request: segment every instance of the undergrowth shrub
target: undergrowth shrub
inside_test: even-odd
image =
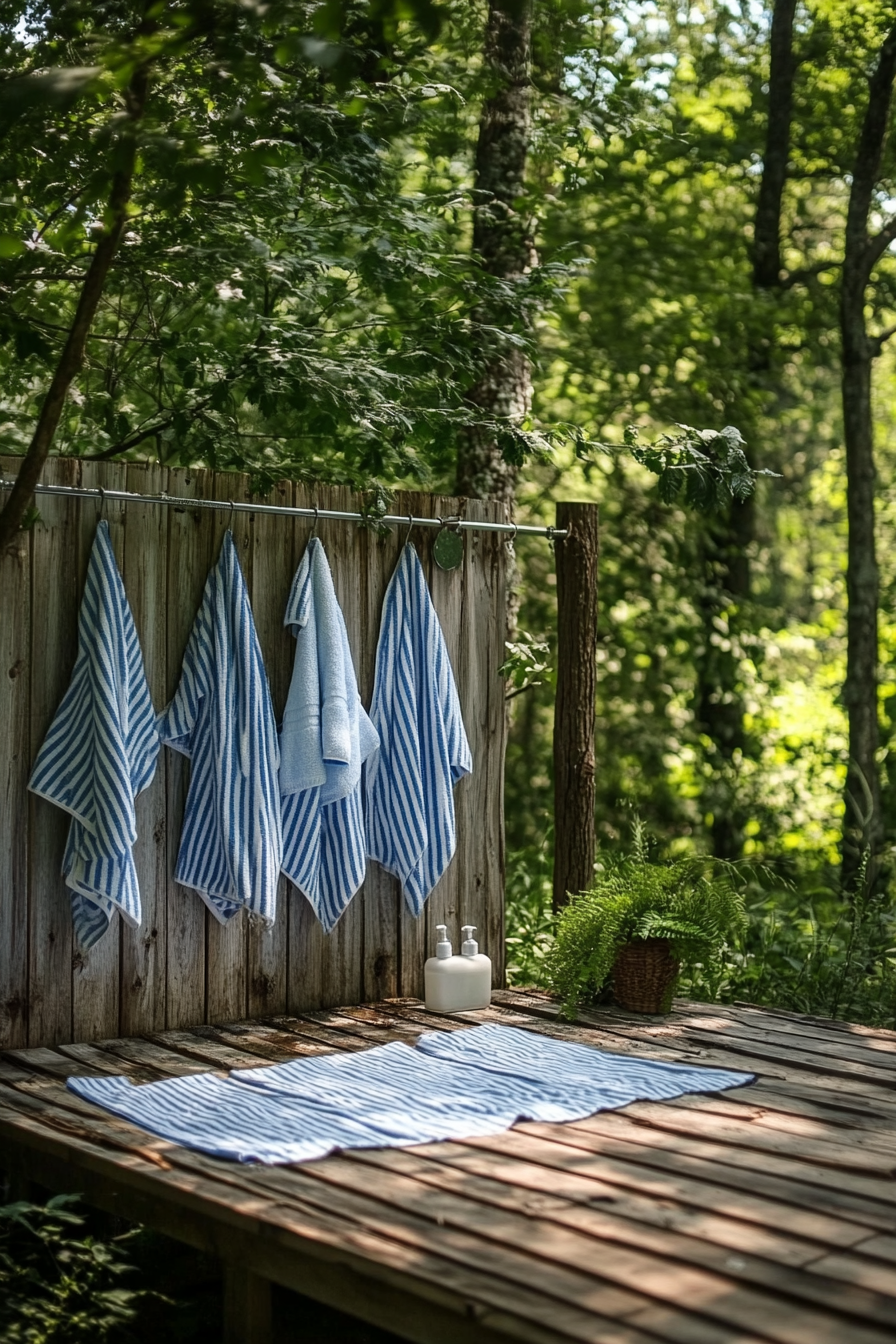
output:
[[[133,1232],[104,1241],[87,1234],[85,1216],[77,1210],[77,1196],[61,1195],[49,1200],[45,1206],[21,1202],[0,1207],[0,1339],[5,1344],[90,1344],[128,1338],[126,1328],[136,1317],[139,1303],[146,1294],[126,1287],[124,1280],[133,1270],[127,1248]]]
[[[699,958],[683,970],[677,993],[703,1002],[744,1002],[896,1029],[896,905],[892,891],[870,890],[862,882],[849,900],[812,872],[797,873],[786,880],[766,869],[747,878],[744,924],[722,943],[712,961]],[[510,985],[549,989],[548,959],[553,945],[555,923],[551,913],[552,855],[549,842],[508,855],[507,896],[507,972]]]

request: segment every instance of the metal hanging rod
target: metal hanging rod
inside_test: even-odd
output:
[[[379,517],[353,512],[302,507],[296,507],[183,497],[165,494],[153,495],[103,488],[88,488],[47,484],[37,484],[34,493],[92,498],[101,503],[105,500],[144,504],[149,503],[191,509],[195,508],[319,519],[377,523],[392,526],[410,526],[435,528],[448,527],[458,530],[509,534],[511,538],[521,535],[546,537],[550,541],[563,540],[568,534],[565,529],[483,521],[471,521],[456,517],[423,517],[389,514]],[[10,490],[15,483],[10,480],[0,479],[0,489]]]

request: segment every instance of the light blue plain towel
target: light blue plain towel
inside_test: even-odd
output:
[[[248,595],[230,530],[225,535],[217,563],[209,575],[189,639],[177,693],[158,721],[162,740],[191,759],[191,774],[175,876],[178,883],[196,889],[220,923],[225,923],[244,908],[270,926],[274,920],[282,849],[278,782],[279,752],[270,693]]]
[[[107,522],[100,521],[90,556],[78,627],[78,652],[72,678],[38,754],[28,788],[73,815],[62,865],[66,884],[72,891],[74,934],[81,949],[88,950],[106,933],[116,908],[129,926],[138,927],[142,918],[138,882],[131,850],[136,837],[135,798],[154,778],[159,741],[137,633],[114,556]]]
[[[136,1086],[124,1078],[71,1078],[67,1084],[74,1092],[162,1137],[219,1157],[275,1164],[308,1160],[345,1148],[395,1147],[501,1133],[517,1121],[569,1121],[641,1099],[662,1100],[692,1092],[714,1092],[750,1083],[754,1075],[630,1059],[504,1027],[490,1026],[423,1036],[415,1048],[396,1042],[360,1052],[300,1059],[285,1064],[233,1072],[225,1079],[207,1074]],[[439,1056],[446,1040],[455,1042],[450,1059]]]
[[[280,737],[283,850],[283,870],[307,898],[325,930],[330,932],[363,882],[366,868],[366,842],[361,791],[361,767],[379,745],[379,738],[361,703],[344,618],[337,600],[324,548],[318,539],[312,537],[296,573],[283,621],[296,637],[296,654]]]
[[[409,910],[419,915],[428,896],[446,870],[457,846],[453,786],[472,769],[472,760],[448,653],[417,553],[412,546],[406,544],[386,594],[378,644],[371,716],[382,745],[365,770],[368,855],[399,878]]]

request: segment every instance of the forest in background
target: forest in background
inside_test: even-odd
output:
[[[710,981],[695,977],[691,990],[893,1024],[896,1000],[896,917],[891,856],[896,838],[896,629],[892,548],[896,367],[887,339],[894,312],[892,86],[896,60],[893,8],[881,0],[704,0],[688,5],[665,0],[344,0],[340,3],[0,3],[0,451],[27,454],[55,414],[46,449],[65,454],[251,470],[262,486],[279,476],[347,482],[367,492],[374,515],[399,485],[512,499],[517,521],[552,521],[555,499],[594,499],[602,506],[596,820],[601,847],[625,847],[635,809],[662,853],[705,852],[752,862],[748,929]],[[515,982],[537,981],[550,933],[554,562],[544,542],[519,540],[507,780],[508,930]],[[875,478],[856,468],[856,427],[844,432],[843,367],[872,371]],[[869,107],[886,84],[876,162],[868,160]],[[69,357],[90,286],[95,300],[79,363]],[[718,438],[734,426],[759,477],[747,500],[737,438]],[[856,227],[879,249],[856,281]],[[866,164],[865,217],[854,215]],[[879,575],[867,568],[876,529]]]

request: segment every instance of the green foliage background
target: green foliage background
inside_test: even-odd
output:
[[[750,249],[766,127],[769,0],[534,1],[532,133],[527,193],[517,210],[534,218],[538,263],[513,283],[489,278],[471,257],[473,155],[482,100],[491,88],[481,60],[485,0],[240,4],[158,4],[153,92],[142,128],[135,210],[57,441],[60,453],[189,463],[349,482],[382,497],[401,484],[451,490],[459,433],[482,414],[465,399],[487,357],[522,344],[533,358],[534,408],[524,423],[489,426],[508,457],[521,465],[518,520],[551,522],[556,498],[595,499],[602,512],[596,825],[604,852],[620,847],[633,803],[666,857],[708,853],[717,817],[728,808],[741,817],[746,857],[771,865],[779,879],[748,894],[749,925],[719,978],[693,973],[693,992],[752,997],[885,1020],[894,1018],[892,897],[886,886],[849,908],[835,892],[847,739],[839,695],[845,668],[845,499],[838,370],[837,285],[847,181],[867,72],[887,16],[874,0],[808,0],[798,7],[795,115],[782,229],[785,281],[774,292],[753,287]],[[0,451],[22,452],[69,320],[115,165],[120,93],[139,54],[132,35],[142,9],[130,0],[0,3],[0,105],[8,123],[0,146]],[[537,980],[550,935],[552,653],[555,622],[553,559],[544,543],[519,539],[520,604],[507,768],[510,946],[516,979]],[[711,524],[680,495],[659,494],[638,448],[683,425],[741,431],[752,466],[766,471],[752,506],[750,597],[733,601],[721,582]],[[888,349],[875,368],[882,615],[881,719],[888,846],[896,842],[893,735],[896,727],[896,558],[886,542],[896,518],[896,366]],[[742,706],[743,744],[726,757],[700,717],[700,687],[713,682]],[[884,327],[893,318],[896,263],[887,253],[870,292],[871,318]]]

